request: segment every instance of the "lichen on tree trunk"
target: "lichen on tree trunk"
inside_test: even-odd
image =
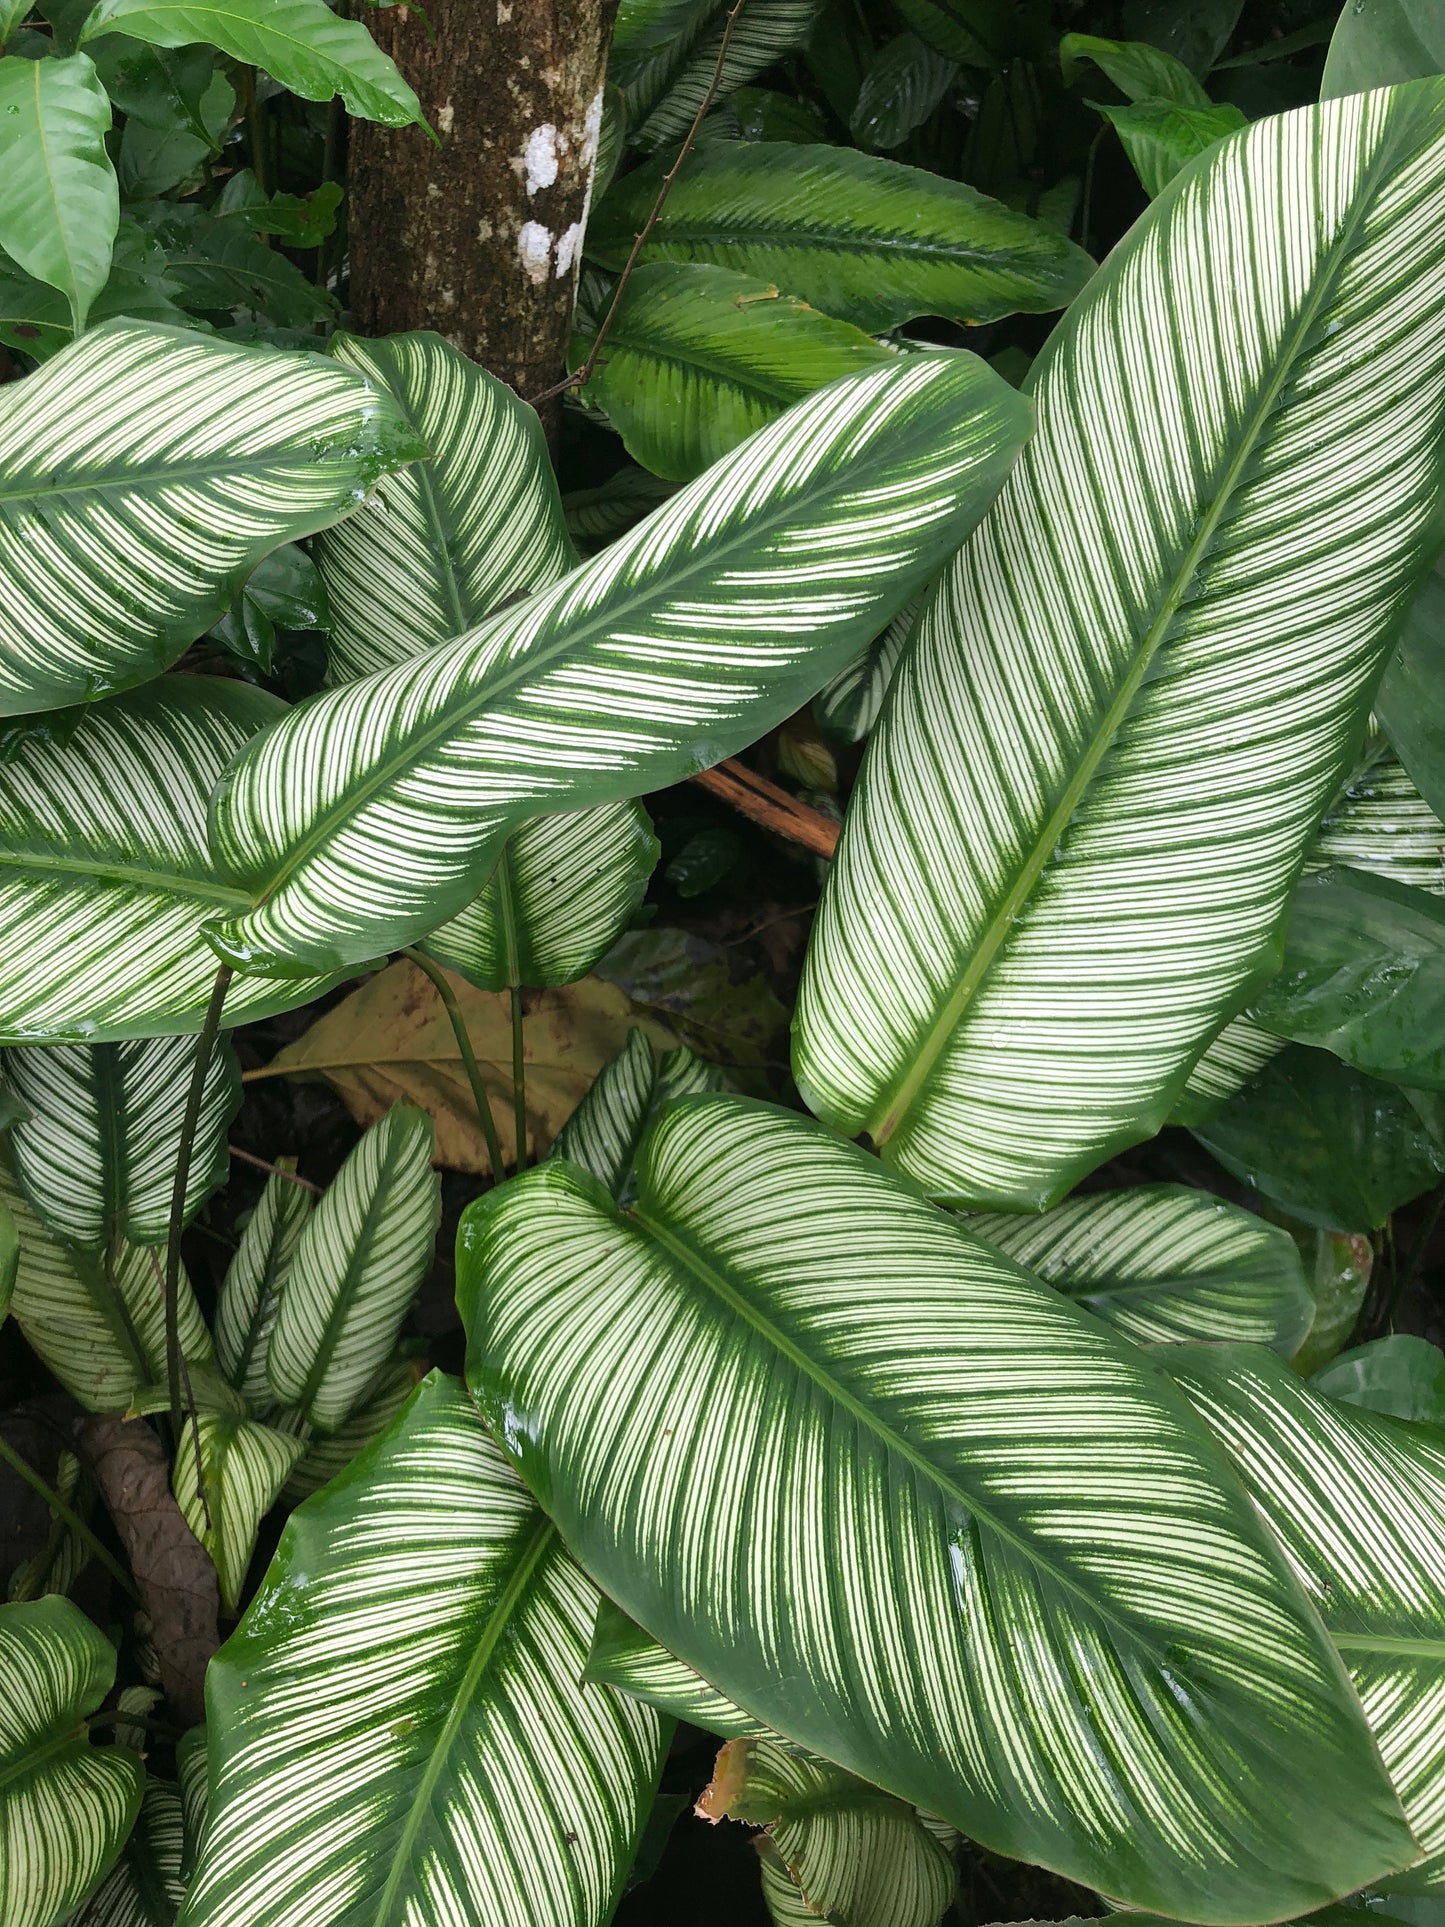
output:
[[[357,328],[366,335],[433,328],[525,396],[537,394],[562,376],[600,128],[607,42],[618,0],[426,0],[426,18],[409,6],[366,12],[367,25],[416,89],[439,145],[418,128],[395,130],[353,122],[349,168],[351,304]]]

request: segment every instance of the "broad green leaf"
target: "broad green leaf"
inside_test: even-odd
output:
[[[423,122],[418,99],[389,57],[378,48],[364,25],[333,13],[322,0],[99,0],[81,28],[81,42],[116,32],[160,47],[177,48],[206,42],[245,64],[263,68],[287,89],[305,99],[325,101],[339,95],[350,114],[396,127]]]
[[[630,799],[581,812],[536,818],[522,825],[505,843],[490,881],[466,909],[427,936],[425,949],[480,988],[496,990],[512,984],[536,987],[569,983],[586,974],[627,927],[642,900],[660,849],[645,808]]]
[[[691,479],[801,397],[837,378],[888,359],[890,351],[859,329],[824,315],[765,281],[714,266],[660,260],[637,270],[628,282],[607,332],[598,371],[584,392],[604,410],[632,457],[655,473],[674,480]]]
[[[275,1413],[274,1422],[279,1429],[295,1428],[306,1449],[287,1482],[282,1495],[285,1502],[294,1504],[322,1489],[354,1460],[359,1452],[389,1427],[425,1375],[425,1367],[408,1357],[386,1365],[342,1426],[331,1434],[313,1434],[310,1427],[290,1413]]]
[[[934,112],[958,77],[958,63],[941,55],[913,33],[904,33],[889,41],[878,53],[864,78],[850,121],[850,131],[861,146],[883,150],[896,148]]]
[[[109,278],[112,246],[119,222],[119,189],[104,139],[111,126],[111,105],[91,60],[82,53],[65,58],[11,59],[0,66],[0,160],[7,184],[0,205],[0,244],[22,269],[66,296],[75,333],[83,330],[91,304]]]
[[[1434,0],[1347,0],[1341,11],[1327,54],[1321,88],[1322,100],[1445,72],[1445,22]]]
[[[306,1451],[304,1440],[253,1420],[205,1414],[185,1426],[174,1460],[171,1485],[187,1523],[216,1566],[223,1610],[235,1614],[262,1521]]]
[[[267,247],[258,235],[191,202],[161,201],[136,213],[164,250],[176,301],[189,311],[225,318],[234,311],[250,312],[280,326],[311,328],[330,321],[336,312],[336,302],[278,250]],[[165,191],[158,179],[145,183],[142,192]],[[308,355],[306,366],[327,366],[322,358]]]
[[[1445,1428],[1445,1356],[1438,1347],[1410,1334],[1394,1333],[1341,1353],[1311,1379],[1315,1391],[1368,1410]]]
[[[1369,1075],[1431,1089],[1445,1089],[1445,902],[1423,890],[1344,867],[1332,867],[1304,880],[1292,898],[1282,967],[1250,1008],[1253,1021],[1279,1036],[1325,1048]]]
[[[282,541],[312,532],[355,506],[378,476],[423,451],[387,397],[322,357],[224,344],[191,332],[117,320],[95,330],[0,396],[0,715],[86,702],[155,676],[223,612],[256,560]]]
[[[312,552],[328,591],[332,616],[331,670],[334,681],[349,679],[447,641],[486,618],[504,603],[558,580],[573,559],[538,417],[512,391],[434,333],[412,333],[370,342],[344,334],[332,337],[331,354],[389,397],[425,449],[424,460],[382,480],[362,510],[316,538]]]
[[[975,1215],[965,1227],[1141,1345],[1189,1342],[1261,1342],[1290,1357],[1311,1327],[1315,1305],[1304,1279],[1299,1250],[1289,1233],[1206,1192],[1170,1185],[1150,1185],[1075,1197],[1038,1216]]]
[[[826,1761],[806,1756],[769,1738],[737,1738],[721,1749],[713,1779],[698,1808],[710,1820],[734,1819],[764,1828],[764,1891],[772,1905],[775,1896],[787,1902],[792,1887],[803,1905],[791,1918],[821,1918],[850,1927],[936,1927],[953,1896],[958,1880],[951,1856],[906,1804]]]
[[[812,99],[763,88],[743,87],[730,94],[722,105],[709,113],[700,137],[716,136],[751,141],[773,140],[812,143],[827,140],[827,130],[823,115]],[[600,181],[595,191],[600,195],[604,187]]]
[[[274,1395],[320,1431],[340,1428],[392,1350],[400,1322],[431,1261],[440,1213],[440,1180],[430,1164],[434,1134],[429,1116],[412,1106],[396,1105],[362,1137],[304,1224],[295,1245],[266,1352],[266,1372]]]
[[[114,107],[127,118],[160,133],[187,132],[210,145],[213,133],[203,106],[216,74],[216,52],[208,46],[195,45],[173,50],[157,48],[119,35],[101,37],[90,43],[89,54]]]
[[[635,1201],[635,1163],[641,1139],[662,1105],[676,1097],[718,1090],[722,1073],[683,1047],[656,1058],[646,1034],[636,1027],[629,1032],[626,1045],[603,1069],[548,1151],[548,1157],[561,1158],[589,1172],[625,1208]]]
[[[81,1720],[99,1707],[115,1680],[115,1651],[106,1639],[67,1599],[49,1598],[33,1602],[0,1606],[0,1810],[0,1916],[8,1927],[55,1927],[89,1893],[115,1859],[139,1810],[144,1776],[139,1758],[122,1748],[92,1748]]]
[[[299,1237],[311,1213],[311,1193],[284,1175],[272,1175],[244,1228],[217,1299],[214,1336],[218,1365],[254,1411],[261,1411],[273,1401],[265,1368],[270,1338]],[[294,1170],[293,1160],[282,1167]]]
[[[1066,84],[1075,80],[1084,62],[1097,67],[1132,102],[1147,100],[1166,101],[1187,109],[1208,109],[1212,104],[1205,89],[1185,65],[1170,53],[1145,41],[1118,41],[1078,32],[1064,35],[1059,44],[1060,71]]]
[[[138,1816],[120,1856],[86,1906],[75,1918],[74,1927],[172,1927],[185,1892],[182,1874],[185,1841],[181,1793],[174,1784],[147,1775]]]
[[[13,1044],[58,1040],[94,1041],[199,1030],[214,982],[217,960],[198,932],[207,916],[245,908],[250,899],[218,879],[206,846],[206,804],[216,780],[247,739],[286,713],[277,699],[245,684],[186,675],[171,677],[108,702],[9,727],[0,756],[0,1041]],[[237,1023],[311,1000],[327,983],[243,977],[229,990],[223,1021]]]
[[[977,324],[1017,311],[1046,312],[1065,306],[1085,285],[1095,264],[1065,236],[958,181],[850,149],[765,142],[710,144],[695,151],[681,169],[640,256],[643,263],[668,260],[711,264],[761,278],[840,320],[877,332],[926,313]],[[665,167],[662,158],[615,183],[594,214],[587,238],[588,254],[608,268],[621,268],[655,200]]]
[[[1124,0],[1122,15],[1123,30],[1132,40],[1145,41],[1172,55],[1198,76],[1211,71],[1239,23],[1244,0],[1191,0],[1187,7],[1178,6],[1178,0]]]
[[[92,1253],[102,1251],[117,1233],[139,1245],[165,1244],[196,1046],[187,1038],[150,1038],[115,1044],[14,1048],[3,1054],[4,1074],[30,1114],[11,1128],[9,1143],[14,1169],[34,1211],[64,1240]],[[241,1103],[240,1068],[230,1043],[222,1039],[210,1054],[199,1116],[193,1133],[184,1213],[187,1224],[228,1174],[227,1131]]]
[[[1445,685],[1445,566],[1439,561],[1425,577],[1413,601],[1375,699],[1375,712],[1401,762],[1438,816],[1445,812]]]
[[[1342,1233],[1321,1228],[1297,1226],[1294,1233],[1304,1255],[1309,1286],[1316,1305],[1311,1330],[1291,1362],[1298,1373],[1308,1376],[1334,1357],[1350,1340],[1369,1286],[1375,1255],[1370,1238],[1362,1233]]]
[[[68,1248],[55,1239],[32,1211],[6,1163],[0,1158],[0,1197],[15,1223],[21,1244],[10,1310],[33,1349],[61,1384],[89,1411],[124,1412],[135,1394],[165,1380],[167,1374],[163,1290],[164,1251],[117,1241],[107,1253],[98,1255]],[[192,1367],[210,1363],[211,1342],[183,1266],[179,1286],[179,1327],[183,1356]]]
[[[1437,1141],[1404,1090],[1362,1074],[1326,1052],[1293,1045],[1277,1055],[1212,1117],[1191,1127],[1196,1137],[1231,1173],[1308,1223],[1342,1231],[1362,1231],[1382,1225],[1393,1211],[1431,1186],[1445,1169],[1445,1148]]]
[[[261,899],[254,913],[224,920],[213,939],[249,968],[303,969],[311,956],[367,958],[424,933],[461,908],[484,882],[503,838],[519,819],[657,789],[726,756],[789,714],[932,573],[990,498],[1027,428],[1027,404],[972,356],[919,354],[846,379],[797,404],[588,564],[465,636],[308,703],[269,734],[264,751],[238,758],[218,789],[212,816],[213,847],[230,876]]]
[[[914,598],[900,610],[889,625],[830,681],[814,700],[813,715],[824,734],[846,743],[861,742],[876,725],[888,687],[918,615],[921,598]]]
[[[1227,102],[1190,108],[1171,101],[1144,100],[1128,106],[1102,106],[1098,109],[1113,126],[1148,196],[1155,197],[1191,161],[1225,137],[1248,124],[1241,109]]]
[[[1003,65],[1006,56],[1014,50],[1015,15],[1019,10],[1008,0],[898,0],[897,10],[904,21],[923,40],[954,61],[974,67],[995,68]]]
[[[209,1670],[210,1813],[198,1870],[182,1919],[184,1927],[335,1927],[363,1922],[435,1927],[480,1920],[534,1927],[602,1927],[610,1918],[652,1798],[665,1740],[656,1714],[623,1696],[579,1682],[598,1596],[483,1430],[461,1386],[433,1373],[395,1425],[340,1479],[293,1514],[260,1594]]]
[[[123,316],[139,321],[191,326],[191,320],[172,298],[176,288],[166,280],[166,261],[161,249],[132,220],[122,219],[112,254],[110,277],[89,311],[90,324]],[[46,361],[71,343],[72,335],[68,305],[62,294],[0,263],[0,343],[39,361]]]
[[[1445,1596],[1436,1549],[1445,1530],[1445,1440],[1424,1427],[1339,1405],[1311,1390],[1277,1358],[1251,1348],[1202,1347],[1167,1355],[1170,1368],[1235,1461],[1258,1506],[1281,1543],[1347,1666],[1425,1861],[1383,1882],[1397,1892],[1445,1892],[1445,1787],[1438,1768],[1445,1745]]]
[[[742,1736],[769,1736],[769,1729],[728,1699],[670,1653],[604,1596],[599,1602],[583,1678],[624,1691],[668,1714],[727,1738]]]
[[[809,1103],[842,1136],[869,1135],[887,1159],[941,1197],[1004,1209],[1042,1208],[1114,1152],[1158,1130],[1206,1043],[1272,972],[1290,891],[1320,815],[1343,781],[1362,734],[1372,686],[1432,540],[1445,400],[1445,311],[1434,296],[1435,261],[1445,264],[1445,80],[1260,120],[1178,177],[1137,224],[1049,340],[1029,376],[1040,425],[996,502],[924,608],[872,739],[814,927],[795,1027],[795,1076]],[[1310,429],[1323,407],[1335,426],[1323,439]]]
[[[608,65],[608,79],[621,88],[633,143],[649,150],[680,139],[688,132],[716,76],[716,98],[722,99],[779,60],[803,49],[819,13],[821,0],[749,0],[733,26],[720,69],[718,59],[731,0],[623,0],[617,14]]]
[[[980,1843],[1138,1903],[1226,1923],[1299,1913],[1415,1857],[1336,1655],[1216,1446],[1142,1353],[918,1197],[866,1154],[799,1116],[719,1095],[679,1100],[655,1121],[638,1157],[638,1204],[626,1215],[588,1174],[549,1162],[472,1205],[459,1233],[458,1280],[473,1394],[580,1561],[628,1614],[720,1691],[783,1735],[942,1817]]]

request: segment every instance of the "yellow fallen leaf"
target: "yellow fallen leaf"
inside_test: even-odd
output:
[[[401,958],[362,985],[246,1081],[282,1074],[327,1083],[337,1091],[358,1123],[368,1125],[398,1101],[428,1110],[436,1129],[435,1162],[447,1168],[480,1174],[490,1170],[487,1152],[451,1023],[434,985],[413,962]],[[620,989],[593,976],[558,988],[523,992],[528,1152],[532,1159],[546,1150],[605,1062],[624,1045],[630,1026],[640,1027],[660,1050],[674,1047],[678,1040],[665,1026],[639,1013]],[[511,1020],[508,994],[481,991],[448,970],[489,1095],[505,1162],[515,1164]]]

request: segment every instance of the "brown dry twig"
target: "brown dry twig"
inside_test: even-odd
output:
[[[319,1196],[324,1187],[280,1165],[268,1161],[233,1144],[228,1144],[228,1152],[230,1156],[271,1175],[282,1178],[296,1186]]]
[[[715,767],[695,775],[692,780],[750,819],[828,860],[834,856],[841,826],[824,813],[798,801],[786,791],[732,758]]]

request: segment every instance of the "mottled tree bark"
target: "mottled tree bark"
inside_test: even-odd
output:
[[[409,6],[366,12],[366,24],[414,86],[440,146],[419,129],[392,130],[354,121],[349,164],[351,305],[359,331],[369,334],[432,328],[529,397],[562,377],[600,125],[607,42],[618,0],[426,0],[428,24]]]

